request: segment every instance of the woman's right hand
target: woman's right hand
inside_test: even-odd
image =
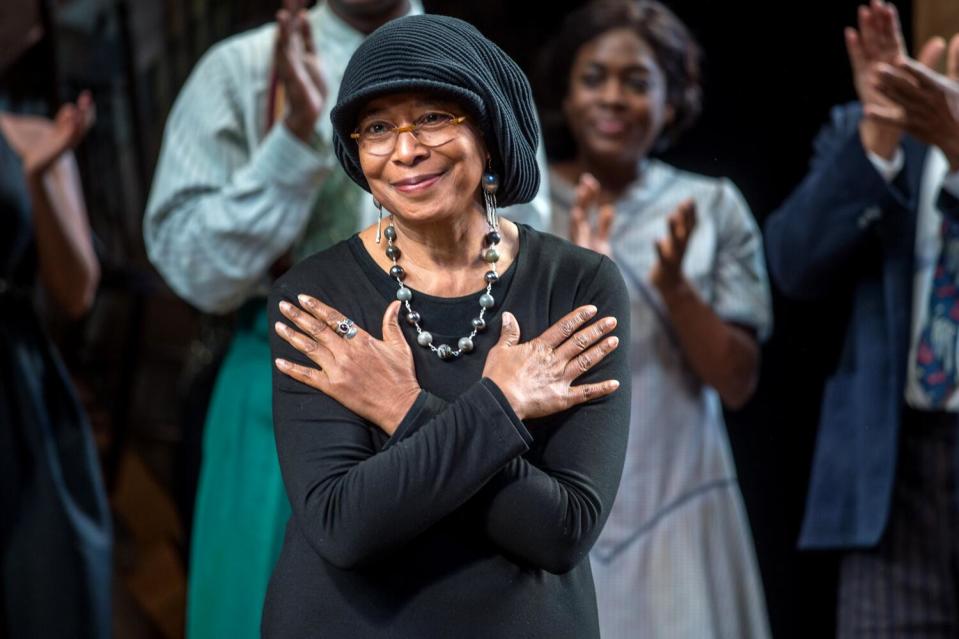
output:
[[[596,306],[588,305],[576,309],[558,321],[537,338],[521,344],[518,322],[512,314],[503,312],[501,338],[488,354],[482,375],[497,384],[518,417],[522,420],[554,414],[590,400],[609,395],[619,387],[618,379],[573,386],[574,381],[601,361],[619,345],[619,338],[607,335],[618,325],[615,317],[606,317],[588,326],[582,327],[597,314]]]
[[[303,308],[285,301],[280,303],[280,312],[300,330],[277,321],[274,328],[278,335],[316,364],[315,368],[280,359],[275,362],[281,372],[298,381],[327,394],[360,416],[375,424],[388,435],[392,435],[414,403],[421,390],[416,379],[412,353],[398,324],[399,301],[394,301],[385,311],[382,326],[382,340],[376,339],[357,325],[355,335],[347,340],[335,330],[345,315],[309,295],[299,295],[298,299]]]

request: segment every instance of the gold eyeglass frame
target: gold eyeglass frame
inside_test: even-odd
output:
[[[408,132],[412,134],[418,143],[428,146],[423,143],[416,134],[416,131],[424,125],[414,123],[398,127],[394,127],[390,132],[394,134],[393,139],[394,148],[400,134]],[[460,116],[454,116],[443,128],[447,126],[457,126],[461,125],[466,121],[468,116],[464,115]],[[361,143],[361,132],[355,131],[350,134],[351,139],[357,140],[358,145]],[[446,115],[453,115],[448,113]]]

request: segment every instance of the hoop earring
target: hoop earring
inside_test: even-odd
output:
[[[497,205],[495,193],[498,189],[499,182],[497,174],[492,171],[491,161],[488,161],[488,167],[482,176],[482,183],[484,200],[486,212],[486,221],[491,231],[499,231],[499,225],[498,216],[496,211]]]
[[[377,231],[375,239],[376,244],[380,245],[382,234],[382,223],[383,211],[381,203],[373,197],[373,203],[374,207],[378,210],[378,220]]]

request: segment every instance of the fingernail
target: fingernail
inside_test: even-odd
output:
[[[298,297],[299,302],[303,305],[307,307],[312,307],[314,303],[313,298],[304,294],[300,294]]]
[[[592,316],[596,314],[598,310],[596,306],[592,305],[588,305],[586,309],[587,315]]]
[[[277,333],[282,335],[287,327],[281,322],[277,321],[275,324],[275,329]]]
[[[605,320],[604,325],[606,329],[611,329],[615,327],[617,323],[616,319],[611,317]]]
[[[284,312],[288,312],[292,307],[289,303],[285,301],[281,301],[279,304],[280,309]]]
[[[610,383],[614,390],[619,388],[620,384],[621,383],[617,380],[611,380]]]
[[[289,368],[290,364],[288,361],[280,358],[276,358],[275,362],[278,368],[284,369]]]
[[[612,336],[608,341],[610,348],[615,348],[618,346],[619,342],[619,338],[615,336]]]

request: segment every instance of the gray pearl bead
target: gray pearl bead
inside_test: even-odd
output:
[[[395,260],[399,259],[401,255],[399,248],[391,245],[386,248],[385,252],[388,258]]]
[[[484,278],[486,282],[491,284],[497,282],[499,278],[498,274],[492,270],[485,273]]]
[[[482,318],[478,317],[471,320],[472,325],[475,330],[480,331],[484,330],[486,326],[486,321]]]
[[[432,334],[426,331],[420,332],[417,337],[417,343],[422,346],[427,347],[432,343],[433,339]]]
[[[437,349],[437,354],[440,359],[445,360],[451,359],[453,355],[452,348],[447,344],[441,344]]]
[[[461,337],[458,342],[458,349],[462,351],[467,353],[472,351],[474,347],[473,341],[468,337]]]
[[[493,263],[497,262],[500,258],[499,253],[493,248],[489,248],[484,252],[483,259],[488,263]]]
[[[401,280],[405,279],[405,270],[400,265],[395,265],[390,268],[390,276],[396,279]]]
[[[485,293],[479,297],[479,303],[481,307],[488,309],[494,306],[495,300],[491,294]]]
[[[416,323],[420,321],[421,317],[419,313],[415,311],[411,311],[413,312],[408,313],[406,317],[406,321],[411,325],[415,325]]]
[[[396,298],[402,302],[408,301],[412,299],[412,293],[410,289],[402,285],[396,292]]]
[[[391,225],[386,227],[384,231],[384,235],[387,239],[392,241],[396,239],[397,235],[394,226]]]

